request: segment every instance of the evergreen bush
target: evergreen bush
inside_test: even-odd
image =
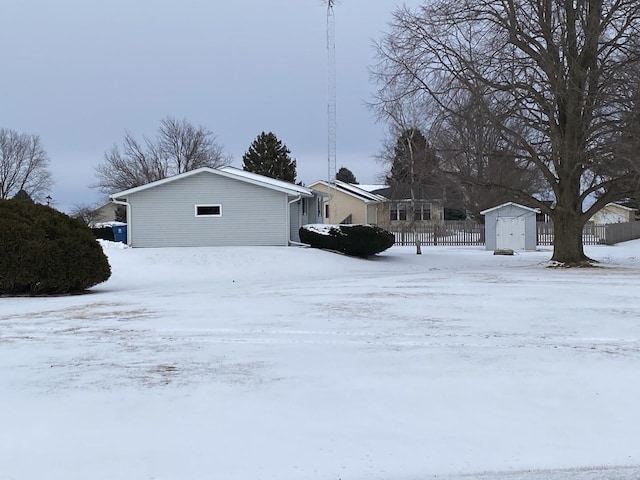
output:
[[[80,221],[72,218],[47,206],[16,200],[0,200],[0,295],[44,295],[76,293],[107,280],[112,273],[106,256],[89,228]]]
[[[391,247],[396,242],[393,234],[375,225],[361,224],[351,225],[323,225],[321,229],[311,225],[303,226],[299,232],[301,241],[313,247],[337,251],[353,256],[365,258],[383,251]]]
[[[92,227],[91,230],[95,238],[110,241],[115,241],[114,231],[112,227]]]

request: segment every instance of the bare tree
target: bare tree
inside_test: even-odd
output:
[[[486,209],[506,202],[515,200],[530,206],[532,196],[541,201],[549,197],[548,187],[535,165],[526,158],[521,158],[514,154],[509,144],[503,140],[502,130],[509,117],[499,110],[500,105],[488,105],[490,99],[476,92],[461,99],[455,110],[446,114],[441,114],[433,124],[430,133],[430,138],[441,160],[440,169],[446,178],[451,179],[459,185],[465,210],[478,221],[483,223],[484,219],[480,212]]]
[[[375,74],[381,86],[378,99],[380,106],[410,99],[423,104],[436,113],[433,119],[462,115],[460,98],[477,95],[478,89],[501,116],[500,121],[488,114],[483,120],[498,131],[508,162],[534,166],[555,203],[551,206],[527,191],[512,192],[549,215],[555,227],[553,260],[567,264],[581,264],[587,261],[582,244],[582,229],[588,219],[606,203],[624,198],[637,189],[640,178],[637,157],[620,157],[620,145],[638,141],[625,133],[632,130],[632,89],[629,83],[640,62],[640,51],[637,47],[640,28],[640,3],[636,0],[469,0],[458,2],[434,0],[414,11],[403,7],[394,14],[391,31],[378,45],[380,59]]]
[[[82,203],[80,204],[75,204],[70,211],[69,214],[70,217],[75,218],[83,222],[84,224],[89,226],[95,222],[96,216],[95,212],[98,207],[98,204],[90,204]]]
[[[417,230],[416,216],[417,190],[424,191],[424,186],[435,181],[434,176],[437,160],[430,149],[420,127],[421,112],[416,107],[416,103],[399,101],[382,104],[379,114],[389,121],[389,128],[392,139],[385,145],[381,158],[386,165],[387,173],[384,181],[389,187],[392,200],[409,200],[407,214],[409,221],[409,227],[413,233],[417,256],[421,254],[421,244]]]
[[[107,195],[202,167],[218,168],[229,164],[231,159],[217,142],[212,132],[204,127],[196,127],[185,120],[179,121],[171,116],[161,120],[159,129],[154,139],[143,137],[143,143],[136,140],[129,132],[125,132],[124,140],[122,146],[114,145],[105,155],[104,162],[96,168],[97,182],[95,186]]]
[[[48,192],[53,183],[49,169],[49,158],[42,145],[38,135],[21,134],[13,130],[2,128],[0,132],[0,199],[8,199],[23,191],[30,197],[37,200],[42,200],[44,195]]]

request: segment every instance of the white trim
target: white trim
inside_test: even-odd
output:
[[[480,212],[481,215],[484,215],[495,210],[500,209],[504,207],[511,206],[515,207],[532,212],[536,213],[540,213],[540,209],[527,207],[513,202],[506,202],[506,203],[490,208]]]
[[[222,217],[222,205],[220,204],[195,204],[194,207],[194,216],[199,218],[206,217],[208,218],[213,217]],[[217,214],[200,214],[198,213],[198,209],[202,207],[206,207],[204,208],[213,207],[218,207],[219,213]]]
[[[285,189],[307,197],[312,196],[312,192],[311,189],[285,181],[243,170],[230,166],[226,166],[219,169],[224,172],[252,181],[272,187],[277,187]]]
[[[312,190],[306,188],[260,175],[252,174],[228,167],[221,169],[215,169],[208,167],[203,167],[170,177],[109,195],[113,199],[125,197],[133,194],[168,183],[202,173],[207,173],[217,175],[260,186],[291,195],[303,195],[309,197],[313,196]]]
[[[127,202],[114,199],[111,199],[111,202],[117,205],[125,206],[126,210],[127,240],[127,246],[132,246],[132,239],[131,241],[132,232],[131,223],[132,225],[131,205]]]
[[[292,243],[291,234],[291,205],[301,200],[302,196],[301,195],[287,202],[286,207],[286,217],[287,221],[286,222],[287,232],[286,236],[288,245]],[[301,210],[299,207],[298,212],[298,224],[301,224]]]

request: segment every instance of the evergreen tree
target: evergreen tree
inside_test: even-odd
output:
[[[355,176],[354,175],[351,170],[345,167],[341,167],[338,171],[336,175],[336,180],[338,180],[347,183],[354,184],[358,184],[358,183]]]
[[[243,156],[243,170],[293,183],[296,181],[296,160],[290,157],[290,150],[271,132],[268,133],[262,132],[253,142],[246,153]]]
[[[33,199],[31,197],[24,189],[20,189],[13,197],[13,199],[18,200],[22,200],[27,201],[33,203]]]
[[[433,183],[433,176],[438,166],[438,161],[434,151],[429,145],[425,137],[419,129],[415,128],[411,128],[404,131],[398,138],[393,151],[393,157],[389,174],[386,181],[391,185],[405,184],[422,184]]]

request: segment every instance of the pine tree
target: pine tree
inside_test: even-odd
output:
[[[341,167],[338,171],[336,175],[336,179],[343,182],[353,184],[358,184],[358,183],[355,176],[354,175],[351,170],[345,167]]]
[[[20,189],[13,197],[13,199],[20,200],[28,201],[29,202],[34,203],[33,200],[29,194],[23,189]]]
[[[243,170],[290,182],[295,184],[296,176],[296,160],[290,157],[290,150],[271,132],[268,133],[262,132],[253,142],[246,153],[243,156]]]
[[[395,184],[423,184],[432,182],[432,177],[438,166],[438,161],[434,151],[430,147],[425,137],[419,129],[411,128],[404,131],[398,138],[393,153],[393,158],[391,168],[386,180],[390,185]]]

